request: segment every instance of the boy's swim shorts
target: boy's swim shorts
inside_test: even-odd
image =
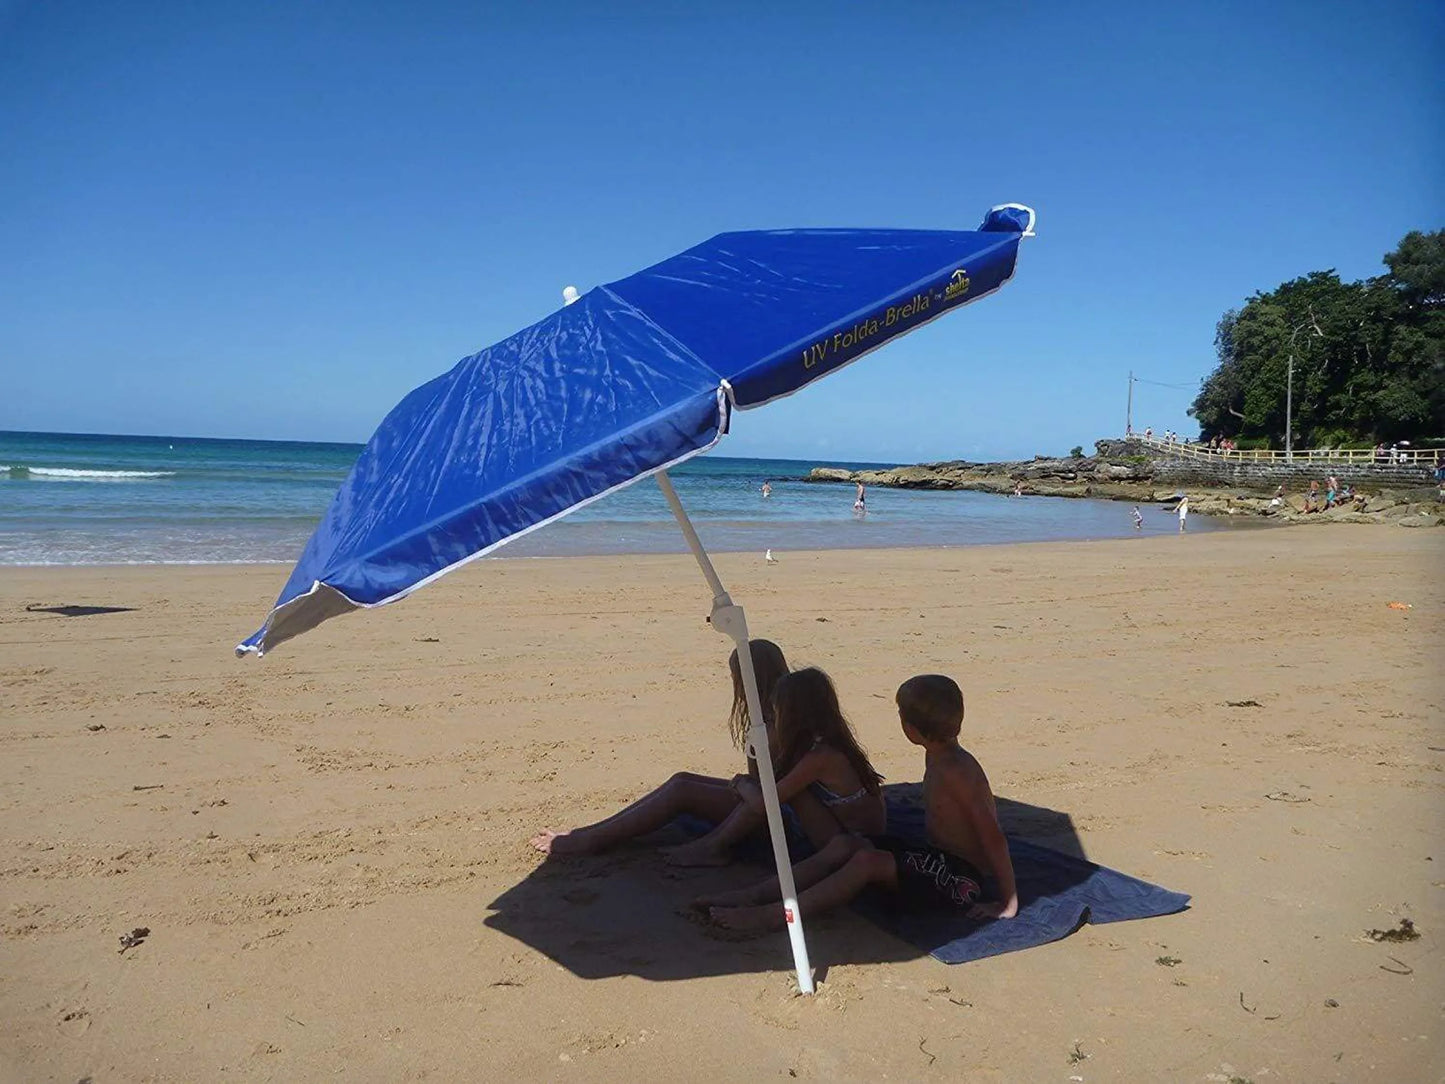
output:
[[[875,847],[892,854],[896,863],[900,902],[911,907],[942,903],[966,908],[983,898],[982,875],[965,859],[927,844],[908,842],[892,836],[881,836],[869,840]]]

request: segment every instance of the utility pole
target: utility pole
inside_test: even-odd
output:
[[[1309,318],[1296,326],[1291,332],[1287,374],[1287,394],[1285,440],[1286,461],[1292,461],[1292,393],[1293,371],[1295,359],[1295,343],[1298,333],[1307,327],[1311,329],[1316,337],[1322,338],[1323,334],[1317,323],[1311,307]]]
[[[1126,437],[1132,436],[1132,389],[1134,381],[1132,370],[1129,371],[1128,395],[1126,410]]]
[[[1286,420],[1285,442],[1286,460],[1292,461],[1292,385],[1294,361],[1293,344],[1293,337],[1292,335],[1291,348],[1288,361]]]

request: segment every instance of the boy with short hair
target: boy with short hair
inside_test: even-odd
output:
[[[870,884],[894,892],[899,903],[909,908],[930,905],[962,908],[971,918],[1012,918],[1019,906],[1013,867],[988,780],[977,760],[958,744],[964,712],[963,695],[954,680],[941,675],[922,675],[905,681],[895,696],[905,737],[926,751],[923,790],[927,844],[910,843],[888,836],[865,840],[845,832],[834,837],[821,851],[794,867],[801,911],[811,915],[849,902]],[[783,925],[785,917],[776,903],[780,893],[776,876],[742,891],[696,900],[718,926],[753,932]],[[985,900],[985,883],[994,890]]]

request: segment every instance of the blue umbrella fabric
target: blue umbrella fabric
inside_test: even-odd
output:
[[[753,408],[794,392],[917,326],[997,290],[1013,276],[1020,238],[1032,234],[1033,211],[1013,203],[992,210],[977,231],[806,229],[725,233],[624,279],[599,287],[525,330],[468,358],[406,396],[376,430],[314,533],[263,626],[237,647],[238,654],[262,653],[336,615],[396,601],[444,574],[582,505],[711,448],[727,431],[732,408]]]

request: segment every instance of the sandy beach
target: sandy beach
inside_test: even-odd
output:
[[[756,869],[672,870],[649,842],[602,857],[543,865],[527,836],[602,816],[681,768],[729,775],[742,766],[727,737],[727,642],[707,628],[704,584],[686,556],[481,561],[385,611],[338,619],[261,660],[233,658],[230,647],[259,623],[287,572],[278,566],[0,570],[0,1078],[17,1081],[268,1080],[632,1080],[1323,1081],[1440,1079],[1445,1072],[1441,932],[1445,927],[1445,682],[1440,675],[1445,531],[1339,526],[1098,542],[913,550],[725,555],[718,566],[758,634],[780,642],[793,664],[827,668],[875,764],[892,782],[919,778],[921,759],[898,731],[891,692],[909,674],[939,670],[959,679],[969,703],[963,738],[1010,802],[1010,830],[1194,896],[1191,910],[1170,917],[1086,928],[1053,945],[957,967],[943,966],[849,912],[809,923],[819,995],[795,997],[783,935],[737,945],[711,940],[674,912],[692,894],[750,880]],[[1420,939],[1380,944],[1366,936],[1409,917]],[[139,926],[151,933],[124,953],[117,938]],[[71,617],[45,608],[120,607]]]

